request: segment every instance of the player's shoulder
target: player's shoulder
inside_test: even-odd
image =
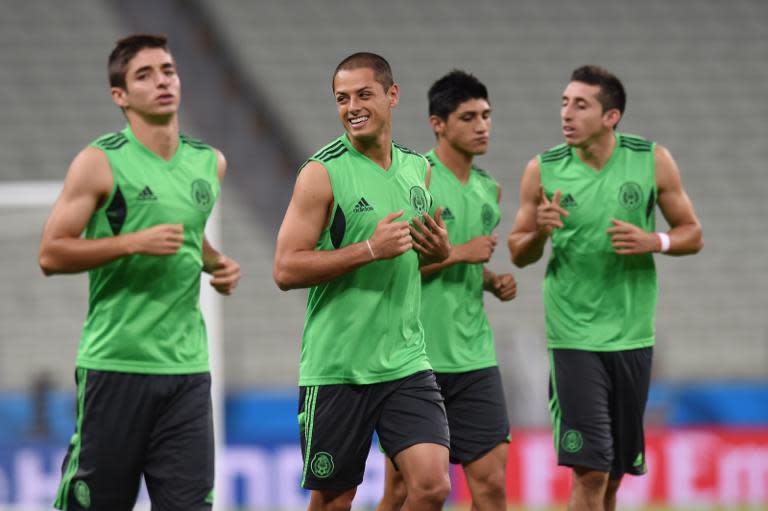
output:
[[[108,196],[113,184],[112,171],[107,151],[91,143],[81,150],[73,159],[69,167],[65,180],[69,185],[64,187],[80,192],[93,193],[100,196]]]
[[[422,159],[426,159],[425,156],[412,149],[408,148],[408,147],[397,142],[393,141],[393,145],[395,149],[402,153],[406,155],[413,156]]]
[[[410,162],[418,168],[426,173],[427,169],[431,169],[434,168],[433,163],[428,160],[426,156],[416,151],[394,141],[393,142],[393,152],[396,151],[400,154],[400,162]],[[393,161],[395,155],[393,153]]]
[[[655,142],[641,136],[632,134],[622,133],[617,133],[618,144],[621,148],[636,152],[652,152]]]
[[[561,143],[542,152],[537,155],[537,160],[541,163],[551,163],[563,160],[569,157],[571,153],[571,147],[566,143]]]
[[[325,145],[309,157],[301,167],[302,168],[307,165],[311,161],[315,161],[323,163],[327,163],[343,155],[349,151],[343,140],[344,134],[329,143]]]
[[[411,159],[418,162],[424,165],[429,165],[430,167],[434,167],[434,164],[423,154],[397,142],[393,140],[393,151],[397,151],[403,159],[407,160]]]
[[[109,168],[110,166],[108,157],[105,149],[95,144],[94,142],[81,150],[72,161],[72,167],[92,169],[97,168]]]
[[[214,147],[206,143],[201,140],[187,135],[183,133],[179,134],[180,143],[191,148],[192,149],[202,151],[211,151],[218,152]]]
[[[472,165],[472,172],[484,185],[492,187],[495,189],[498,185],[497,180],[486,170],[475,165]]]
[[[129,141],[128,137],[121,131],[117,131],[101,135],[91,142],[90,147],[99,149],[105,152],[117,151],[125,146]]]
[[[313,171],[317,171],[321,170],[327,173],[327,164],[332,161],[342,156],[348,152],[347,146],[343,143],[343,135],[323,146],[303,162],[298,168],[297,174],[301,174],[305,168],[309,168]]]
[[[472,165],[472,172],[479,177],[486,180],[490,180],[495,182],[495,180],[491,174],[486,170],[482,168],[475,165]]]

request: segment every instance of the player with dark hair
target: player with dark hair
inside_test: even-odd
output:
[[[108,61],[112,99],[128,119],[124,130],[101,136],[76,156],[69,169],[61,193],[44,227],[38,262],[46,275],[89,271],[90,290],[89,305],[76,362],[77,404],[76,429],[62,468],[62,478],[55,504],[56,509],[128,511],[134,507],[142,474],[154,509],[187,511],[211,509],[213,496],[214,452],[211,397],[206,328],[198,305],[201,271],[212,273],[211,285],[220,293],[230,295],[240,279],[239,264],[216,251],[205,239],[204,227],[218,196],[227,165],[220,151],[179,133],[180,79],[164,36],[136,35],[119,40]]]
[[[573,482],[569,510],[615,510],[616,494],[624,474],[640,475],[646,473],[643,419],[650,380],[657,288],[653,254],[688,255],[702,250],[702,230],[690,200],[682,186],[679,170],[668,150],[652,141],[615,131],[624,111],[626,100],[623,85],[614,75],[596,65],[576,68],[563,93],[560,113],[564,143],[540,154],[529,162],[521,182],[520,205],[508,242],[513,262],[521,268],[540,259],[547,240],[552,239],[552,250],[544,282],[545,319],[550,361],[550,406],[558,463],[573,468]],[[655,211],[657,204],[671,229],[667,232],[655,232]]]
[[[486,153],[491,130],[491,109],[486,88],[474,75],[455,70],[436,81],[428,91],[430,122],[437,140],[435,148],[426,155],[432,169],[430,190],[435,204],[444,208],[442,217],[447,226],[452,247],[451,254],[445,261],[422,267],[422,315],[428,356],[445,400],[451,438],[450,462],[463,464],[472,497],[472,508],[480,511],[506,509],[505,474],[509,436],[509,422],[492,332],[484,309],[483,292],[487,290],[503,301],[514,299],[516,292],[516,281],[510,273],[497,275],[486,268],[496,245],[497,237],[493,232],[500,220],[500,186],[491,176],[473,164],[474,157]],[[378,511],[399,510],[406,496],[406,490],[401,473],[388,460],[384,495]]]
[[[357,53],[340,62],[331,82],[337,109],[345,133],[310,157],[300,171],[278,236],[273,272],[280,289],[310,288],[301,352],[299,422],[304,465],[301,485],[312,490],[309,510],[347,510],[362,479],[374,429],[378,433],[383,450],[402,470],[409,494],[404,508],[418,511],[440,510],[451,488],[448,476],[448,426],[442,398],[425,352],[424,333],[419,317],[421,302],[420,266],[444,260],[451,250],[439,208],[432,218],[428,213],[431,205],[429,164],[423,156],[391,141],[391,116],[400,94],[387,61],[373,53]]]

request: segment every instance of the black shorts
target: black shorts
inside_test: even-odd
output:
[[[497,366],[461,373],[435,373],[444,398],[450,432],[450,462],[456,464],[467,464],[480,458],[501,443],[509,441],[509,431],[510,427],[500,372]]]
[[[299,427],[303,460],[302,487],[314,490],[344,490],[354,488],[362,482],[374,430],[378,433],[383,451],[391,458],[407,447],[422,443],[440,444],[448,448],[450,443],[445,408],[434,376],[431,371],[423,371],[395,381],[363,385],[350,385],[344,384],[300,387],[299,408]]]
[[[76,372],[77,392],[77,416],[76,429],[62,467],[62,479],[54,506],[62,510],[128,511],[133,509],[143,474],[154,511],[211,510],[213,495],[214,467],[214,449],[210,378],[208,373],[185,375],[151,375],[108,372],[79,368]]]
[[[577,466],[609,473],[613,481],[625,474],[640,475],[646,473],[643,419],[649,389],[652,358],[652,347],[612,352],[596,352],[568,349],[550,349],[550,409],[559,466]]]

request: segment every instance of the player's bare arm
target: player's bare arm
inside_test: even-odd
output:
[[[510,273],[497,274],[484,267],[483,278],[483,289],[493,294],[501,301],[510,301],[516,297],[517,289],[517,284],[514,276]]]
[[[480,264],[487,263],[490,259],[497,243],[498,236],[495,234],[486,236],[478,236],[462,244],[452,245],[449,255],[446,259],[440,262],[422,266],[420,270],[423,276],[427,276],[433,274],[453,265],[461,263],[474,264]]]
[[[402,211],[390,213],[380,221],[370,239],[335,250],[314,250],[324,228],[330,220],[333,196],[328,172],[320,162],[311,161],[303,168],[297,179],[291,199],[278,235],[273,271],[273,277],[279,288],[284,290],[314,286],[341,276],[375,260],[395,258],[413,247],[408,223],[397,219],[403,215]]]
[[[656,174],[659,207],[670,228],[667,233],[670,243],[667,253],[671,255],[687,255],[699,252],[703,246],[702,229],[694,210],[692,203],[683,188],[679,170],[676,163],[667,149],[657,145],[655,154]],[[632,255],[662,251],[661,238],[655,233],[648,232],[632,224],[612,219],[612,227],[607,230],[617,254],[624,255]]]
[[[563,227],[562,217],[566,217],[570,214],[560,206],[560,192],[556,191],[551,202],[545,195],[541,182],[540,169],[538,161],[535,157],[528,163],[521,182],[520,193],[520,205],[508,241],[508,245],[513,263],[520,268],[538,261],[541,258],[546,242],[554,229]]]
[[[483,269],[483,289],[494,294],[500,301],[510,301],[516,297],[517,289],[517,284],[514,276],[510,273],[506,273],[498,274],[485,267]],[[497,203],[501,203],[501,186],[497,184]],[[497,235],[493,234],[494,248]]]
[[[183,241],[183,225],[165,224],[154,226],[146,230],[93,240],[83,239],[81,235],[93,214],[108,198],[113,185],[113,179],[107,157],[101,150],[89,147],[80,152],[72,163],[65,179],[63,189],[52,210],[44,227],[39,254],[39,265],[46,275],[61,273],[76,273],[96,268],[126,255],[139,254],[162,256],[176,253]]]
[[[206,237],[203,241],[203,253],[204,271],[212,275],[210,285],[219,293],[225,295],[231,295],[237,286],[241,277],[240,266],[236,261],[221,253],[211,246]]]
[[[667,149],[663,147],[656,147],[656,174],[658,193],[658,203],[661,211],[670,228],[667,233],[670,238],[670,247],[667,253],[671,255],[684,255],[698,253],[703,247],[703,232],[692,203],[683,187],[679,169],[675,161]]]
[[[206,237],[203,241],[203,270],[213,276],[209,283],[219,293],[225,295],[231,295],[238,284],[241,276],[240,265],[234,260],[216,250],[210,243]],[[217,171],[219,182],[222,183],[226,174],[227,164],[225,157],[219,150],[215,150],[217,157]]]
[[[444,261],[449,257],[451,250],[451,245],[448,236],[447,228],[442,219],[442,208],[438,208],[435,212],[434,218],[427,213],[423,213],[422,218],[413,217],[410,232],[413,242],[413,248],[420,254],[420,266],[425,266]],[[426,189],[429,189],[431,178],[431,166],[427,163],[425,182]]]

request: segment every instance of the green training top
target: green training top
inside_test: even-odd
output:
[[[581,161],[572,147],[562,144],[538,156],[545,193],[551,200],[556,190],[561,192],[561,206],[571,214],[563,218],[564,228],[554,230],[552,236],[552,250],[543,286],[547,340],[549,348],[568,348],[595,351],[617,351],[653,346],[655,337],[654,326],[657,294],[656,273],[652,254],[625,256],[615,254],[608,231],[612,218],[631,223],[649,232],[655,231],[655,207],[657,195],[655,176],[655,144],[640,137],[617,133],[615,148],[604,168],[598,172]]]
[[[458,263],[423,278],[421,320],[424,326],[427,352],[430,362],[436,372],[464,372],[497,365],[493,334],[484,308],[483,297],[483,264]],[[478,236],[491,234],[500,221],[500,209],[498,203],[498,183],[482,170],[473,166],[467,184],[462,184],[452,171],[441,162],[433,150],[426,156],[432,167],[430,190],[434,199],[434,207],[444,207],[442,217],[447,227],[451,244],[455,246],[466,242]]]
[[[94,239],[140,231],[159,224],[184,224],[184,241],[177,253],[169,256],[129,255],[89,271],[90,290],[88,315],[82,333],[77,360],[77,367],[110,371],[151,374],[183,374],[209,371],[206,329],[198,304],[202,265],[202,247],[205,224],[220,190],[217,174],[217,157],[211,147],[181,135],[177,151],[169,162],[152,152],[137,140],[129,126],[120,132],[100,137],[90,145],[101,150],[108,156],[114,181],[112,192],[105,204],[95,211],[85,231],[85,238]]]
[[[312,287],[309,293],[301,352],[299,385],[306,386],[336,384],[369,384],[399,379],[430,368],[425,352],[423,328],[419,320],[421,297],[421,286],[418,255],[413,249],[395,258],[370,263],[331,281]],[[390,213],[403,210],[404,214],[398,221],[407,220],[429,210],[431,197],[425,186],[426,160],[419,154],[393,143],[391,167],[386,171],[355,149],[346,136],[342,135],[312,156],[308,161],[318,161],[327,169],[334,197],[334,209],[330,223],[323,231],[317,243],[316,250],[333,250],[368,239],[372,236],[379,221]]]

